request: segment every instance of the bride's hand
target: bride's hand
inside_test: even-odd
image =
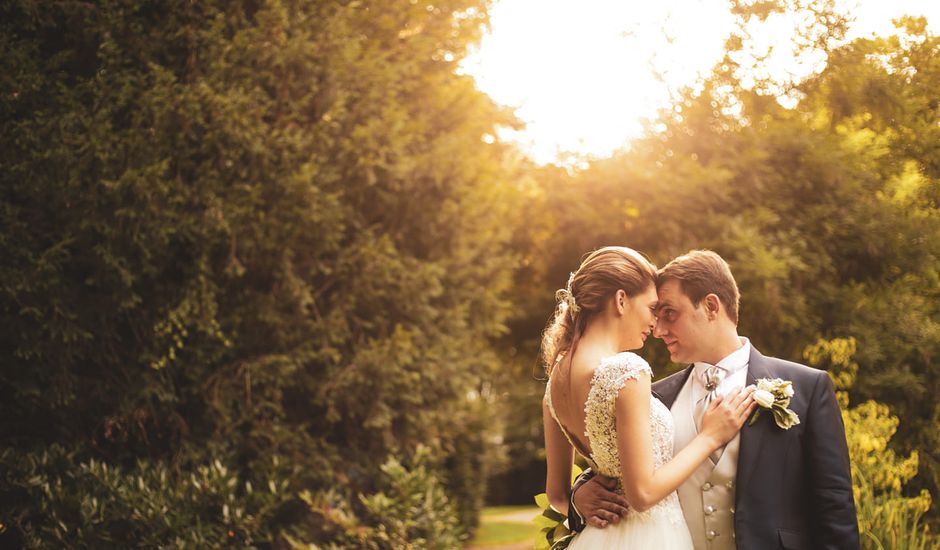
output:
[[[702,419],[702,434],[712,439],[716,449],[723,446],[733,439],[757,405],[752,396],[754,389],[753,385],[735,390],[724,396],[719,396],[711,402]]]

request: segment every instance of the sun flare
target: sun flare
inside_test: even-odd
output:
[[[655,118],[659,109],[669,106],[671,94],[707,73],[722,56],[724,43],[734,24],[725,0],[662,0],[658,3],[626,0],[496,0],[491,12],[491,29],[478,48],[461,65],[461,70],[475,77],[478,87],[502,104],[515,108],[517,117],[527,125],[523,131],[502,131],[501,137],[518,143],[537,163],[568,162],[572,157],[606,157],[643,133],[645,122]],[[933,29],[940,21],[940,3],[932,0],[860,1],[846,0],[856,21],[850,36],[891,32],[891,19],[907,13],[927,15]],[[813,63],[797,65],[790,54],[792,24],[781,18],[763,27],[758,46],[773,52],[770,70],[806,75],[813,70]]]

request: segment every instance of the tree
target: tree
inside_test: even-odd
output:
[[[527,322],[513,322],[515,342],[531,342],[551,308],[551,297],[584,252],[612,243],[638,248],[660,264],[692,248],[712,248],[729,261],[742,293],[740,330],[764,352],[799,361],[807,345],[820,339],[856,337],[860,374],[850,393],[852,403],[878,400],[904,420],[890,445],[899,453],[919,452],[920,475],[911,479],[905,491],[935,490],[940,484],[936,464],[938,408],[931,396],[937,393],[938,311],[938,213],[937,140],[938,38],[927,31],[923,19],[905,19],[894,37],[861,39],[827,50],[827,62],[817,75],[791,86],[799,102],[786,108],[765,87],[743,85],[740,74],[721,65],[698,87],[688,89],[661,118],[662,127],[611,159],[595,162],[588,169],[558,178],[555,173],[539,179],[544,191],[535,208],[548,218],[536,226],[526,255],[550,257],[525,292],[539,295],[549,302],[521,310]],[[657,342],[644,352],[661,376],[675,370]],[[539,424],[538,410],[531,411],[530,426]]]
[[[514,200],[514,161],[504,145],[485,138],[513,119],[454,69],[485,23],[487,3],[470,0],[439,2],[129,2],[39,4],[24,0],[0,7],[0,49],[4,71],[0,90],[2,215],[0,285],[0,396],[5,404],[0,433],[4,446],[28,454],[56,442],[82,465],[93,459],[131,472],[165,466],[180,479],[218,459],[242,482],[284,479],[289,495],[331,489],[358,514],[369,515],[357,494],[374,494],[388,456],[407,462],[423,442],[433,455],[420,463],[464,505],[459,529],[472,528],[484,462],[460,459],[486,411],[469,397],[484,372],[497,366],[491,342],[503,332],[512,255],[505,246],[513,229],[506,222]],[[297,497],[279,503],[261,522],[258,533],[273,538],[310,518]],[[192,512],[203,522],[222,522],[222,509],[211,507]],[[312,542],[324,542],[341,531],[308,533]],[[450,541],[453,523],[444,520],[437,535]],[[13,524],[25,533],[35,525]],[[6,496],[20,480],[10,480]]]

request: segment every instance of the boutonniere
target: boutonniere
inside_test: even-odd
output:
[[[760,414],[762,408],[771,410],[776,424],[782,429],[787,430],[801,422],[798,416],[794,411],[787,408],[794,393],[791,381],[787,381],[777,378],[773,379],[764,378],[757,380],[757,388],[752,395],[760,408],[756,409],[747,425],[754,425]]]

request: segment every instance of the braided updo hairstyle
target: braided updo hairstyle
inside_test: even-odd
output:
[[[624,290],[628,296],[632,297],[642,293],[656,282],[656,267],[638,252],[628,247],[609,246],[594,251],[584,259],[577,271],[571,274],[566,288],[556,291],[557,307],[542,337],[541,354],[549,375],[560,360],[565,357],[572,357],[578,341],[592,316],[603,311],[609,299],[619,290]]]

